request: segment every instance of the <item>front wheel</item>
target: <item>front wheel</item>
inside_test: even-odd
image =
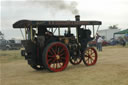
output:
[[[73,65],[77,65],[81,63],[82,59],[83,58],[79,57],[74,56],[76,57],[71,56],[70,59],[70,63]]]
[[[45,67],[46,68],[50,71],[54,72],[58,72],[63,70],[67,67],[69,60],[69,54],[68,49],[63,43],[59,42],[52,42],[54,43],[50,43],[44,50],[43,54],[43,58],[41,59],[43,59],[43,63]]]
[[[97,56],[97,52],[94,48],[90,47],[88,48],[84,51],[83,60],[84,64],[88,66],[92,66],[92,65],[96,64],[98,55]]]

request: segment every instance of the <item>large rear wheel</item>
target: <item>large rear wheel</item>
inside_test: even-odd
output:
[[[69,53],[67,48],[63,43],[59,42],[52,42],[54,43],[50,43],[44,50],[43,55],[43,63],[45,67],[46,68],[50,71],[54,72],[58,72],[63,70],[67,67],[69,60]]]
[[[84,53],[83,60],[84,64],[88,66],[92,66],[92,65],[96,64],[98,55],[97,56],[97,52],[94,48],[90,47],[86,49]]]

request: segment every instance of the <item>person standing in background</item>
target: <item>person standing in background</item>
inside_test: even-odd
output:
[[[127,32],[124,37],[126,42],[127,47],[128,45],[128,32]]]
[[[101,51],[102,51],[102,44],[103,40],[101,36],[99,36],[99,38],[97,40],[98,50]]]
[[[121,41],[121,43],[123,47],[126,46],[126,40],[122,38]]]

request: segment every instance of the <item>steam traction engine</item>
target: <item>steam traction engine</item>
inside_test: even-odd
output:
[[[80,21],[80,16],[78,15],[75,16],[76,20],[77,21],[42,21],[24,20],[20,20],[13,24],[13,28],[24,28],[25,30],[25,32],[21,34],[25,34],[24,38],[26,39],[22,40],[22,43],[25,49],[21,51],[22,56],[25,56],[25,58],[28,62],[29,65],[33,68],[37,70],[48,69],[49,71],[56,72],[64,70],[67,67],[69,60],[71,64],[75,65],[80,64],[83,59],[84,64],[88,66],[90,66],[96,64],[97,58],[97,53],[95,49],[91,47],[87,47],[87,43],[92,40],[93,40],[94,36],[94,29],[95,26],[99,26],[101,25],[101,21]],[[86,28],[91,26],[92,27],[93,33],[92,35],[90,30]],[[75,31],[75,35],[73,34]],[[73,32],[70,31],[73,30]],[[92,36],[93,34],[93,37],[90,36]]]

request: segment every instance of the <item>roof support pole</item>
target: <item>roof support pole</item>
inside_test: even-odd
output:
[[[25,40],[27,40],[27,28],[25,26]]]
[[[55,33],[57,29],[56,27],[53,33]]]
[[[22,31],[20,27],[20,31],[22,35],[22,36],[24,40],[24,36]]]
[[[33,42],[33,35],[32,26],[30,26],[31,35],[31,39]]]
[[[68,27],[68,34],[71,34],[71,29],[72,28]]]
[[[93,26],[93,38],[95,36],[95,32],[94,25]]]
[[[79,42],[79,38],[78,29],[80,28],[76,27],[76,37],[78,44]]]
[[[96,32],[97,34],[98,31],[100,26],[99,24]]]
[[[58,27],[58,34],[60,37],[60,27]]]
[[[52,34],[53,32],[53,28],[51,28]]]
[[[85,29],[87,29],[86,26],[85,24]]]

